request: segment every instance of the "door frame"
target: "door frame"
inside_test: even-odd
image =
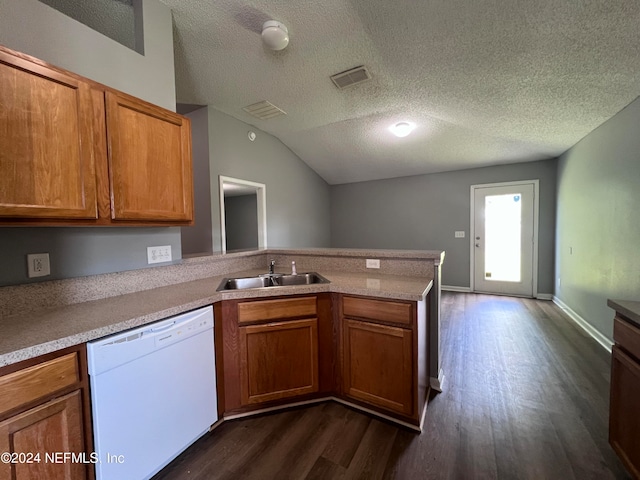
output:
[[[224,185],[227,184],[250,188],[255,190],[257,197],[257,212],[258,234],[258,248],[262,249],[267,247],[267,233],[266,210],[266,185],[261,183],[220,175],[219,176],[219,195],[220,215],[221,251],[226,253],[226,229],[225,206]]]
[[[537,298],[538,292],[538,244],[539,222],[539,179],[529,180],[515,181],[470,185],[470,240],[469,244],[470,252],[470,291],[475,293],[475,194],[475,190],[480,188],[503,187],[507,187],[528,184],[533,184],[534,190],[534,200],[533,205],[534,209],[533,216],[533,244],[532,293],[532,298]]]

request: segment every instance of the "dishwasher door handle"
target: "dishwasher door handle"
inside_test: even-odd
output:
[[[175,325],[176,323],[176,321],[174,321],[160,327],[155,327],[148,330],[149,333],[155,333],[164,331],[169,329]]]

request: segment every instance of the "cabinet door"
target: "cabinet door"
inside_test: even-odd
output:
[[[413,413],[412,350],[412,330],[347,319],[343,320],[343,393],[350,397],[400,413],[409,415]]]
[[[0,217],[27,218],[97,219],[96,183],[92,139],[92,118],[91,90],[88,84],[54,70],[0,50]]]
[[[241,387],[241,404],[247,405],[297,396],[318,391],[318,347],[317,318],[289,321],[242,327],[239,328],[240,373]]]
[[[26,461],[31,458],[31,463],[20,461],[13,463],[0,463],[0,478],[20,480],[34,479],[61,480],[86,478],[87,467],[81,462],[90,460],[89,455],[83,456],[84,449],[81,394],[78,390],[8,419],[0,423],[0,451],[18,454],[33,454],[33,457],[25,457]],[[73,461],[67,457],[65,462],[63,456],[53,457],[57,453],[69,452],[79,456]]]
[[[128,96],[122,96],[112,92],[106,92],[108,155],[113,220],[124,220],[183,221],[187,223],[193,221],[193,190],[190,123],[187,118]]]
[[[625,465],[635,478],[640,478],[640,401],[640,365],[625,353],[617,345],[613,347],[612,356],[611,390],[610,403],[609,438],[610,443]]]

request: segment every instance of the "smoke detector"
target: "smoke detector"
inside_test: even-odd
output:
[[[289,40],[288,30],[286,26],[280,22],[272,20],[264,22],[261,36],[263,41],[267,47],[273,50],[278,51],[282,50],[287,47]]]

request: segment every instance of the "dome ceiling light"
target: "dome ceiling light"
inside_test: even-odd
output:
[[[409,135],[415,128],[416,124],[409,122],[399,122],[389,128],[392,133],[398,137],[405,137]]]
[[[262,37],[263,41],[267,47],[273,50],[278,51],[282,50],[287,47],[289,40],[288,30],[286,26],[280,22],[272,20],[268,20],[263,24]]]

